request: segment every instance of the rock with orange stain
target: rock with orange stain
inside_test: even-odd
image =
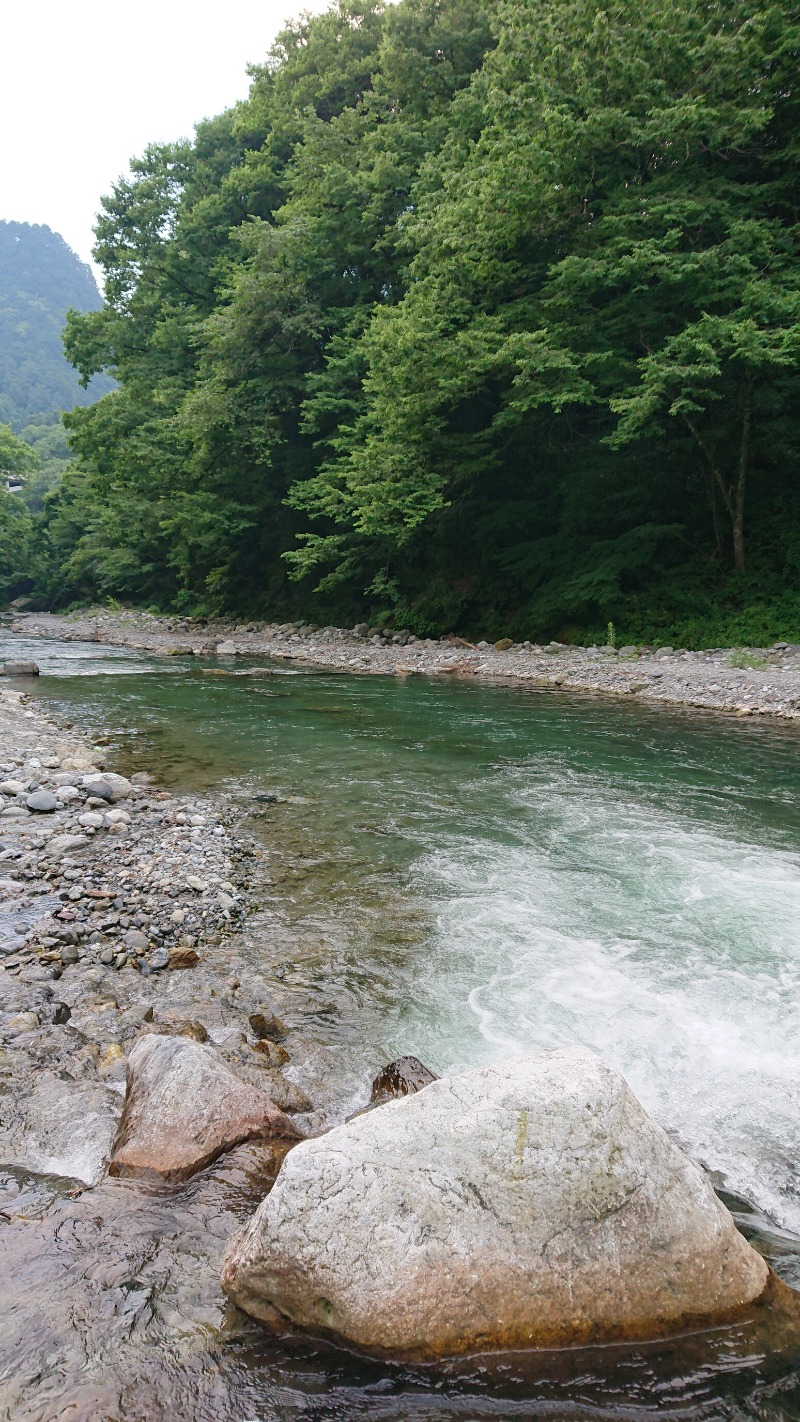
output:
[[[241,1080],[211,1048],[183,1036],[171,1037],[149,1034],[137,1040],[128,1058],[126,1100],[109,1171],[114,1176],[153,1175],[172,1182],[186,1179],[238,1143],[258,1136],[299,1140],[301,1132],[267,1094]]]
[[[382,1356],[421,1361],[469,1353],[653,1337],[738,1317],[765,1292],[768,1266],[742,1237],[703,1173],[647,1115],[620,1074],[586,1051],[571,1049],[521,1057],[498,1065],[431,1082],[421,1091],[387,1103],[291,1150],[269,1195],[229,1248],[221,1282],[234,1303],[272,1328],[291,1324]]]

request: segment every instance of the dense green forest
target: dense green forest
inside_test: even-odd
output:
[[[110,388],[111,382],[102,376],[87,392],[64,354],[62,334],[68,310],[93,311],[103,304],[91,269],[80,260],[61,237],[45,226],[0,220],[0,420],[20,433],[27,428],[33,443],[40,428],[53,426],[63,410],[88,404]]]
[[[339,620],[365,615],[414,629],[586,640],[613,621],[627,640],[671,639],[684,644],[800,638],[800,263],[800,6],[763,0],[494,0],[339,0],[328,13],[288,24],[238,107],[199,126],[193,141],[150,147],[104,201],[95,255],[105,274],[105,305],[69,319],[65,348],[84,379],[108,372],[119,388],[66,418],[76,459],[30,519],[31,574],[40,599],[60,604],[109,596],[164,608]]]

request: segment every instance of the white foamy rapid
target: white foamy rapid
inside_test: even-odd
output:
[[[533,776],[519,771],[508,775],[506,829],[498,818],[482,834],[431,850],[419,865],[416,886],[439,903],[435,944],[404,1026],[438,1067],[468,1065],[519,1050],[582,1043],[622,1070],[643,1104],[696,1157],[723,1175],[728,1188],[749,1198],[787,1228],[800,1232],[800,857],[783,849],[746,844],[689,814],[631,794],[621,785],[568,774]]]

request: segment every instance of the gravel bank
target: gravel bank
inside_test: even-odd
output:
[[[404,633],[384,635],[363,625],[351,630],[301,624],[225,623],[185,618],[160,618],[142,611],[101,611],[64,616],[38,613],[19,616],[10,629],[30,637],[43,636],[65,640],[89,640],[170,655],[219,657],[221,668],[233,668],[237,657],[266,657],[359,674],[457,676],[634,697],[652,703],[690,706],[746,716],[769,715],[791,720],[800,718],[800,644],[779,643],[765,649],[688,651],[669,648],[578,648],[552,643],[547,646],[503,643],[471,645],[462,639],[420,640]]]
[[[0,681],[0,1168],[32,1170],[93,1185],[101,1175],[121,1108],[128,1050],[140,1034],[154,1031],[213,1041],[246,1079],[263,1087],[284,1110],[308,1110],[309,1100],[282,1072],[290,1056],[273,1038],[285,1035],[274,1015],[269,988],[248,956],[242,930],[250,904],[247,860],[252,847],[233,838],[210,802],[168,794],[145,773],[128,780],[107,768],[103,752],[55,725],[24,692]]]

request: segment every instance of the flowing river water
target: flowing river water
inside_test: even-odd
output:
[[[93,646],[0,638],[0,655],[33,656],[44,670],[36,692],[61,717],[109,736],[121,768],[154,768],[166,784],[224,797],[268,851],[259,911],[247,932],[277,984],[308,1011],[297,1080],[334,1120],[363,1104],[370,1077],[390,1057],[411,1051],[437,1072],[468,1067],[524,1050],[580,1043],[621,1069],[646,1108],[709,1170],[744,1227],[789,1283],[800,1284],[800,736],[792,727],[565,694],[453,681],[332,675],[277,665],[258,675],[209,675],[220,667]],[[216,1287],[220,1218],[252,1211],[254,1187],[243,1165],[212,1167],[207,1181],[162,1194],[114,1181],[94,1192],[94,1234],[85,1215],[71,1219],[72,1244],[59,1244],[64,1222],[32,1257],[23,1285],[32,1335],[15,1364],[34,1374],[48,1339],[37,1331],[36,1293],[58,1290],[83,1249],[100,1262],[115,1228],[159,1238],[161,1253],[148,1248],[110,1334],[95,1326],[86,1294],[64,1295],[74,1328],[73,1349],[59,1336],[52,1354],[77,1373],[72,1392],[27,1384],[9,1418],[168,1418],[277,1422],[296,1417],[315,1419],[645,1418],[655,1412],[695,1418],[800,1418],[800,1347],[782,1337],[728,1328],[665,1344],[462,1363],[431,1370],[373,1364],[310,1342],[274,1342],[221,1306]],[[194,1268],[167,1285],[169,1243],[181,1234]],[[65,1208],[52,1181],[43,1210]]]

